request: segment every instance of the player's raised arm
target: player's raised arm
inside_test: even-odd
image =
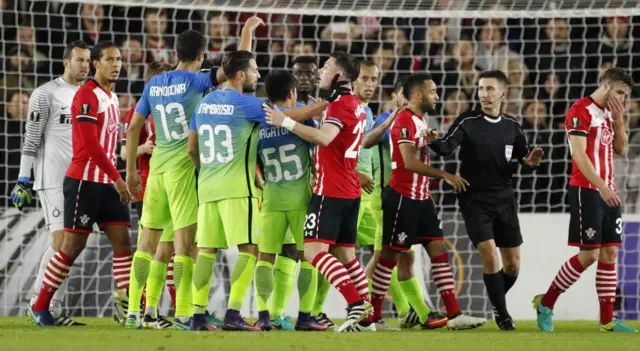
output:
[[[351,89],[348,85],[347,81],[339,79],[340,75],[335,75],[330,85],[329,89],[320,90],[319,94],[324,100],[314,104],[310,104],[297,108],[287,110],[287,116],[297,122],[301,122],[319,115],[327,108],[330,103],[336,100],[341,96],[351,93]]]
[[[380,143],[387,136],[389,129],[395,118],[400,110],[398,108],[393,110],[387,111],[380,115],[376,121],[372,130],[368,133],[366,135],[363,140],[362,145],[363,148],[368,149]]]
[[[316,145],[325,146],[329,145],[333,141],[340,131],[341,126],[330,122],[324,123],[321,128],[318,129],[304,125],[295,121],[286,115],[275,106],[275,109],[270,106],[265,106],[266,123],[269,124],[284,128],[296,134],[306,141],[307,141]]]
[[[263,20],[257,16],[254,15],[246,20],[245,24],[243,27],[239,45],[237,50],[252,51],[253,35],[256,29],[260,26],[264,26]]]

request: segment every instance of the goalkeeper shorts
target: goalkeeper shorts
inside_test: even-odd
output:
[[[64,209],[64,195],[62,187],[58,188],[41,189],[37,192],[41,203],[47,228],[51,233],[64,230],[64,217],[62,216]]]

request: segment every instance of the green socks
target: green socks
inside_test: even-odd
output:
[[[273,270],[273,266],[271,263],[264,261],[258,261],[256,266],[254,279],[256,303],[259,312],[268,311],[268,302],[274,288]]]
[[[311,313],[316,297],[316,293],[318,282],[318,272],[314,266],[309,262],[305,261],[301,263],[301,267],[298,278],[298,289],[300,300],[299,311],[303,313]]]
[[[256,256],[244,252],[240,252],[231,276],[231,286],[228,304],[228,309],[239,311],[240,310],[248,289],[250,285],[256,263]]]
[[[420,318],[420,322],[423,324],[427,321],[428,315],[431,312],[425,302],[422,290],[418,281],[415,277],[405,281],[399,281],[399,284],[406,297],[406,298],[411,306],[416,312]]]
[[[143,290],[147,282],[147,279],[149,275],[150,265],[153,256],[149,253],[140,251],[136,251],[133,258],[129,291],[129,299],[128,314],[140,314],[140,303]]]
[[[191,315],[192,305],[192,293],[191,289],[194,264],[193,260],[190,256],[180,255],[176,255],[174,258],[174,280],[176,291],[176,309],[175,316],[178,318],[187,317]]]
[[[151,263],[147,281],[146,296],[146,311],[151,311],[150,306],[153,310],[153,314],[150,317],[157,318],[158,305],[166,279],[168,263],[153,260]]]
[[[270,314],[275,317],[283,315],[287,305],[288,305],[293,289],[297,265],[297,261],[291,259],[283,256],[278,255],[274,264],[273,279],[274,280],[273,287],[273,295]]]
[[[329,290],[331,286],[331,283],[325,279],[323,275],[319,274],[317,276],[317,286],[316,295],[312,310],[312,316],[316,316],[322,312],[325,301]]]
[[[209,293],[214,270],[214,265],[216,258],[216,254],[214,254],[199,252],[193,273],[193,296],[192,294],[193,310],[193,314],[205,314],[208,306]]]
[[[393,299],[393,303],[395,304],[396,310],[400,316],[405,316],[410,310],[410,306],[404,293],[398,281],[397,276],[397,267],[394,267],[391,278],[388,290],[390,295]]]

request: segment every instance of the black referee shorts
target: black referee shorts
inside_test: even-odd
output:
[[[465,222],[466,229],[469,237],[475,247],[482,242],[490,240],[494,240],[497,247],[504,248],[508,248],[519,247],[523,242],[518,216],[518,210],[515,199],[513,195],[504,198],[500,201],[492,202],[481,199],[481,196],[472,194],[459,195],[459,201],[462,215]]]

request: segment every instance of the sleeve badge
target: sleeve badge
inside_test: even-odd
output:
[[[91,110],[91,108],[89,104],[83,104],[80,109],[82,114],[85,115],[86,115],[90,114]]]
[[[576,128],[580,127],[580,119],[577,117],[573,117],[571,120],[571,126],[572,128]]]

